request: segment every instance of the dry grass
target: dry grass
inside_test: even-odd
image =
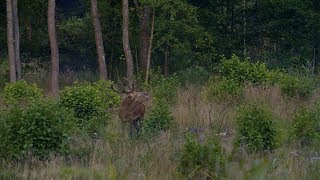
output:
[[[172,106],[172,112],[178,125],[178,129],[173,132],[163,132],[159,136],[152,139],[130,139],[126,130],[123,131],[119,119],[115,117],[106,129],[102,139],[82,145],[89,146],[90,151],[87,158],[84,156],[66,161],[63,157],[54,157],[48,162],[41,162],[31,159],[29,163],[21,164],[11,162],[0,167],[0,179],[14,179],[128,179],[185,179],[175,171],[178,163],[177,154],[184,141],[184,132],[186,128],[199,128],[204,129],[205,136],[215,136],[220,140],[228,158],[226,164],[226,171],[222,176],[226,179],[316,179],[320,177],[320,173],[317,168],[320,168],[320,161],[316,160],[312,161],[312,157],[318,157],[319,150],[306,149],[302,150],[284,144],[274,152],[263,156],[248,154],[243,150],[232,154],[233,146],[233,140],[235,132],[234,121],[238,104],[206,102],[201,93],[201,88],[191,87],[179,89],[178,94],[178,102]],[[241,104],[244,104],[253,102],[265,105],[271,109],[274,117],[278,120],[282,130],[290,127],[292,117],[295,111],[301,106],[311,106],[319,96],[318,93],[307,101],[288,99],[282,96],[278,88],[272,87],[251,87],[246,87],[245,96]],[[222,135],[218,133],[227,133]]]

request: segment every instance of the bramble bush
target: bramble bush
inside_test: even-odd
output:
[[[233,100],[238,99],[242,97],[244,93],[244,85],[233,79],[229,79],[225,77],[212,77],[210,79],[209,78],[208,87],[205,93],[207,99],[210,100],[216,100],[220,101],[229,100]]]
[[[315,89],[315,87],[312,82],[311,79],[307,78],[301,78],[282,73],[278,73],[278,77],[279,77],[278,83],[280,87],[282,93],[289,97],[304,98],[308,97],[312,94]]]
[[[80,128],[87,129],[91,133],[99,132],[100,128],[105,126],[110,118],[110,115],[107,110],[109,108],[115,106],[119,103],[120,99],[119,95],[118,95],[111,90],[109,84],[109,82],[98,82],[93,84],[87,83],[81,84],[75,83],[72,87],[67,87],[61,91],[60,95],[60,99],[61,105],[68,108],[73,110],[77,119],[78,125]],[[109,88],[110,90],[105,90]]]
[[[211,139],[205,144],[200,144],[193,136],[188,136],[186,141],[181,151],[179,158],[178,171],[192,179],[193,178],[204,178],[209,176],[213,179],[223,173],[224,169],[224,165],[225,159],[221,147],[217,141]]]
[[[155,72],[151,77],[150,81],[149,88],[151,91],[155,101],[163,101],[169,104],[172,104],[176,102],[177,98],[177,91],[180,84],[178,79],[176,75],[175,74],[168,77],[167,78],[162,75],[158,72]]]
[[[272,118],[271,112],[261,106],[254,104],[249,104],[251,105],[242,106],[239,110],[236,120],[236,124],[237,124],[236,128],[237,134],[236,146],[243,145],[248,148],[249,151],[253,152],[257,152],[267,150],[271,150],[275,149],[278,145],[279,136],[277,128]]]
[[[222,58],[221,63],[218,67],[219,73],[220,75],[225,77],[229,79],[233,79],[238,81],[240,83],[251,82],[249,83],[256,84],[261,84],[268,83],[270,79],[270,75],[266,65],[265,63],[255,62],[257,63],[252,63],[247,59],[241,61],[239,57],[235,55],[234,55],[230,58],[232,59],[227,59],[224,57]]]
[[[223,57],[220,64],[218,67],[218,74],[232,82],[230,86],[235,84],[235,82],[239,83],[243,85],[246,83],[250,83],[254,85],[278,85],[285,96],[292,97],[305,98],[311,95],[315,89],[315,87],[312,82],[310,78],[304,78],[293,76],[279,70],[268,70],[266,64],[258,62],[252,64],[248,59],[242,60],[237,56],[233,55],[230,60]],[[225,93],[228,94],[230,89],[225,88]],[[213,78],[208,81],[210,82]],[[220,89],[223,91],[223,88]],[[211,81],[211,85],[213,84]]]
[[[47,158],[52,153],[62,153],[68,149],[68,139],[75,129],[75,118],[72,112],[60,106],[58,102],[50,100],[41,100],[30,103],[30,106],[25,109],[14,107],[1,114],[2,127],[6,131],[0,131],[0,136],[2,141],[0,143],[0,157],[6,157],[13,156],[19,158],[21,158],[30,153],[40,158]]]
[[[110,88],[112,84],[112,81],[104,81],[100,80],[100,81],[93,83],[93,87],[95,87],[100,93],[104,102],[103,103],[106,109],[114,107],[118,107],[120,103],[121,97],[114,91]]]
[[[143,134],[148,136],[151,135],[155,135],[159,133],[161,131],[165,131],[171,129],[174,125],[174,119],[170,111],[168,104],[165,103],[160,101],[161,102],[155,102],[151,109],[151,110],[147,117],[143,122],[142,132]]]
[[[294,119],[293,118],[292,129],[290,135],[290,139],[292,140],[296,140],[301,143],[301,145],[305,146],[306,145],[310,145],[315,142],[320,142],[320,110],[319,103],[316,108],[314,110],[310,110],[302,109],[296,112]]]
[[[42,100],[44,97],[42,90],[35,84],[30,84],[25,81],[21,80],[16,82],[6,84],[4,88],[3,99],[4,102],[6,106],[13,105],[26,106],[32,102],[35,101]]]

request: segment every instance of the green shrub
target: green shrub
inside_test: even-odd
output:
[[[2,88],[5,84],[5,83],[9,82],[9,71],[8,60],[6,59],[1,59],[0,57],[0,87]]]
[[[12,155],[18,157],[31,153],[36,156],[43,158],[48,157],[49,154],[54,152],[59,153],[67,150],[68,146],[67,147],[68,138],[73,132],[75,125],[75,119],[72,113],[66,109],[59,106],[58,102],[41,100],[31,103],[29,107],[25,109],[13,108],[4,113],[2,119],[6,131],[0,131],[0,137],[5,140],[0,146],[0,152],[5,152],[5,154],[0,153],[1,156],[8,156]]]
[[[102,84],[96,83],[98,84],[93,85],[89,83],[81,84],[75,84],[71,87],[67,87],[61,91],[60,95],[60,99],[61,105],[70,109],[73,110],[77,119],[78,126],[81,128],[86,129],[91,133],[98,132],[102,127],[106,125],[108,120],[110,119],[110,115],[107,111],[107,107],[111,106],[118,103],[118,99],[116,98],[105,99],[108,95],[113,96],[110,94],[104,94],[104,92],[101,92]],[[109,88],[108,86],[104,88]],[[115,100],[115,102],[111,101]]]
[[[179,72],[177,76],[178,76],[179,80],[179,82],[183,85],[193,84],[196,85],[204,85],[208,80],[210,75],[208,71],[204,68],[200,66],[195,66],[197,67],[189,68]]]
[[[146,135],[154,135],[161,131],[165,131],[170,129],[174,124],[173,121],[173,117],[170,111],[168,104],[167,104],[163,102],[155,102],[155,103],[152,108],[149,115],[148,115],[146,119],[143,123],[143,126],[142,133]]]
[[[228,79],[225,77],[211,77],[209,80],[208,84],[208,88],[205,93],[208,100],[212,100],[213,99],[220,101],[225,100],[234,100],[243,96],[244,92],[244,86],[236,80],[232,79]]]
[[[311,95],[315,89],[315,86],[313,85],[311,80],[307,78],[300,78],[286,74],[282,73],[283,74],[278,74],[279,79],[278,82],[281,89],[282,93],[289,97],[305,98]]]
[[[29,104],[30,102],[40,100],[44,98],[44,96],[42,90],[35,84],[30,84],[24,81],[17,81],[17,82],[5,84],[7,85],[4,88],[4,95],[3,99],[5,104],[8,105],[16,105],[25,106]]]
[[[296,112],[295,116],[293,120],[291,135],[291,139],[299,141],[302,145],[309,145],[313,143],[313,142],[317,140],[320,142],[320,112],[320,108],[317,108],[317,109],[313,111],[309,111],[305,109],[302,109]]]
[[[259,84],[268,83],[270,79],[270,75],[269,71],[264,63],[257,62],[255,63],[251,63],[248,59],[242,60],[237,56],[233,55],[230,60],[223,57],[221,61],[221,63],[218,67],[219,73],[220,75],[229,78],[227,79],[232,79],[236,80],[241,83],[249,82],[253,84]]]
[[[166,78],[158,73],[154,73],[151,77],[149,87],[151,90],[153,96],[156,101],[162,101],[166,103],[172,104],[176,102],[177,98],[177,91],[180,84],[178,79],[176,75],[172,75],[172,76]]]
[[[110,88],[112,84],[112,81],[101,81],[100,79],[100,81],[93,83],[93,85],[99,92],[102,97],[103,101],[103,103],[106,109],[114,107],[118,107],[120,103],[121,98],[118,93],[117,93]]]
[[[245,106],[240,108],[237,117],[236,121],[237,125],[236,129],[237,133],[237,138],[236,145],[245,145],[249,151],[254,152],[266,150],[272,150],[276,148],[278,144],[278,140],[279,138],[277,129],[274,122],[273,122],[271,113],[263,107],[253,104]]]
[[[206,144],[202,145],[203,144],[198,143],[196,139],[192,137],[188,137],[186,142],[183,147],[179,158],[178,171],[185,175],[186,175],[190,178],[210,177],[213,179],[219,175],[223,170],[224,158],[220,145],[215,141],[213,139],[209,140]]]

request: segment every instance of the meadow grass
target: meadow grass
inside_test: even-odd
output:
[[[196,136],[215,137],[219,140],[226,155],[225,172],[218,172],[220,179],[318,179],[320,175],[320,146],[302,147],[287,142],[289,131],[295,111],[302,106],[311,107],[319,98],[319,92],[309,99],[303,100],[290,99],[283,96],[277,87],[246,86],[244,98],[237,102],[224,102],[218,103],[205,100],[202,94],[203,87],[188,86],[178,89],[178,101],[171,108],[177,126],[173,131],[161,132],[158,136],[150,138],[130,139],[128,133],[128,127],[123,129],[116,113],[105,130],[101,138],[96,140],[84,141],[80,146],[87,147],[87,151],[81,155],[67,158],[53,154],[49,160],[44,162],[36,159],[31,156],[24,162],[7,161],[2,163],[0,167],[0,179],[135,179],[186,179],[177,170],[179,152],[185,141],[185,133],[191,128],[203,129]],[[248,153],[243,147],[234,152],[233,142],[235,137],[235,116],[239,104],[247,104],[252,102],[263,104],[269,108],[281,131],[281,145],[275,151],[262,154]]]

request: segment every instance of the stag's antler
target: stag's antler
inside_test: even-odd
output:
[[[128,80],[128,79],[124,77],[124,80],[128,82],[129,83],[128,87],[132,89],[128,92],[129,91],[124,91],[127,93],[132,93],[136,90],[135,89],[134,83],[135,85],[134,81]]]
[[[114,84],[112,83],[111,87],[115,92],[120,93],[125,93],[124,87],[122,85],[122,91],[119,91],[114,88]]]

